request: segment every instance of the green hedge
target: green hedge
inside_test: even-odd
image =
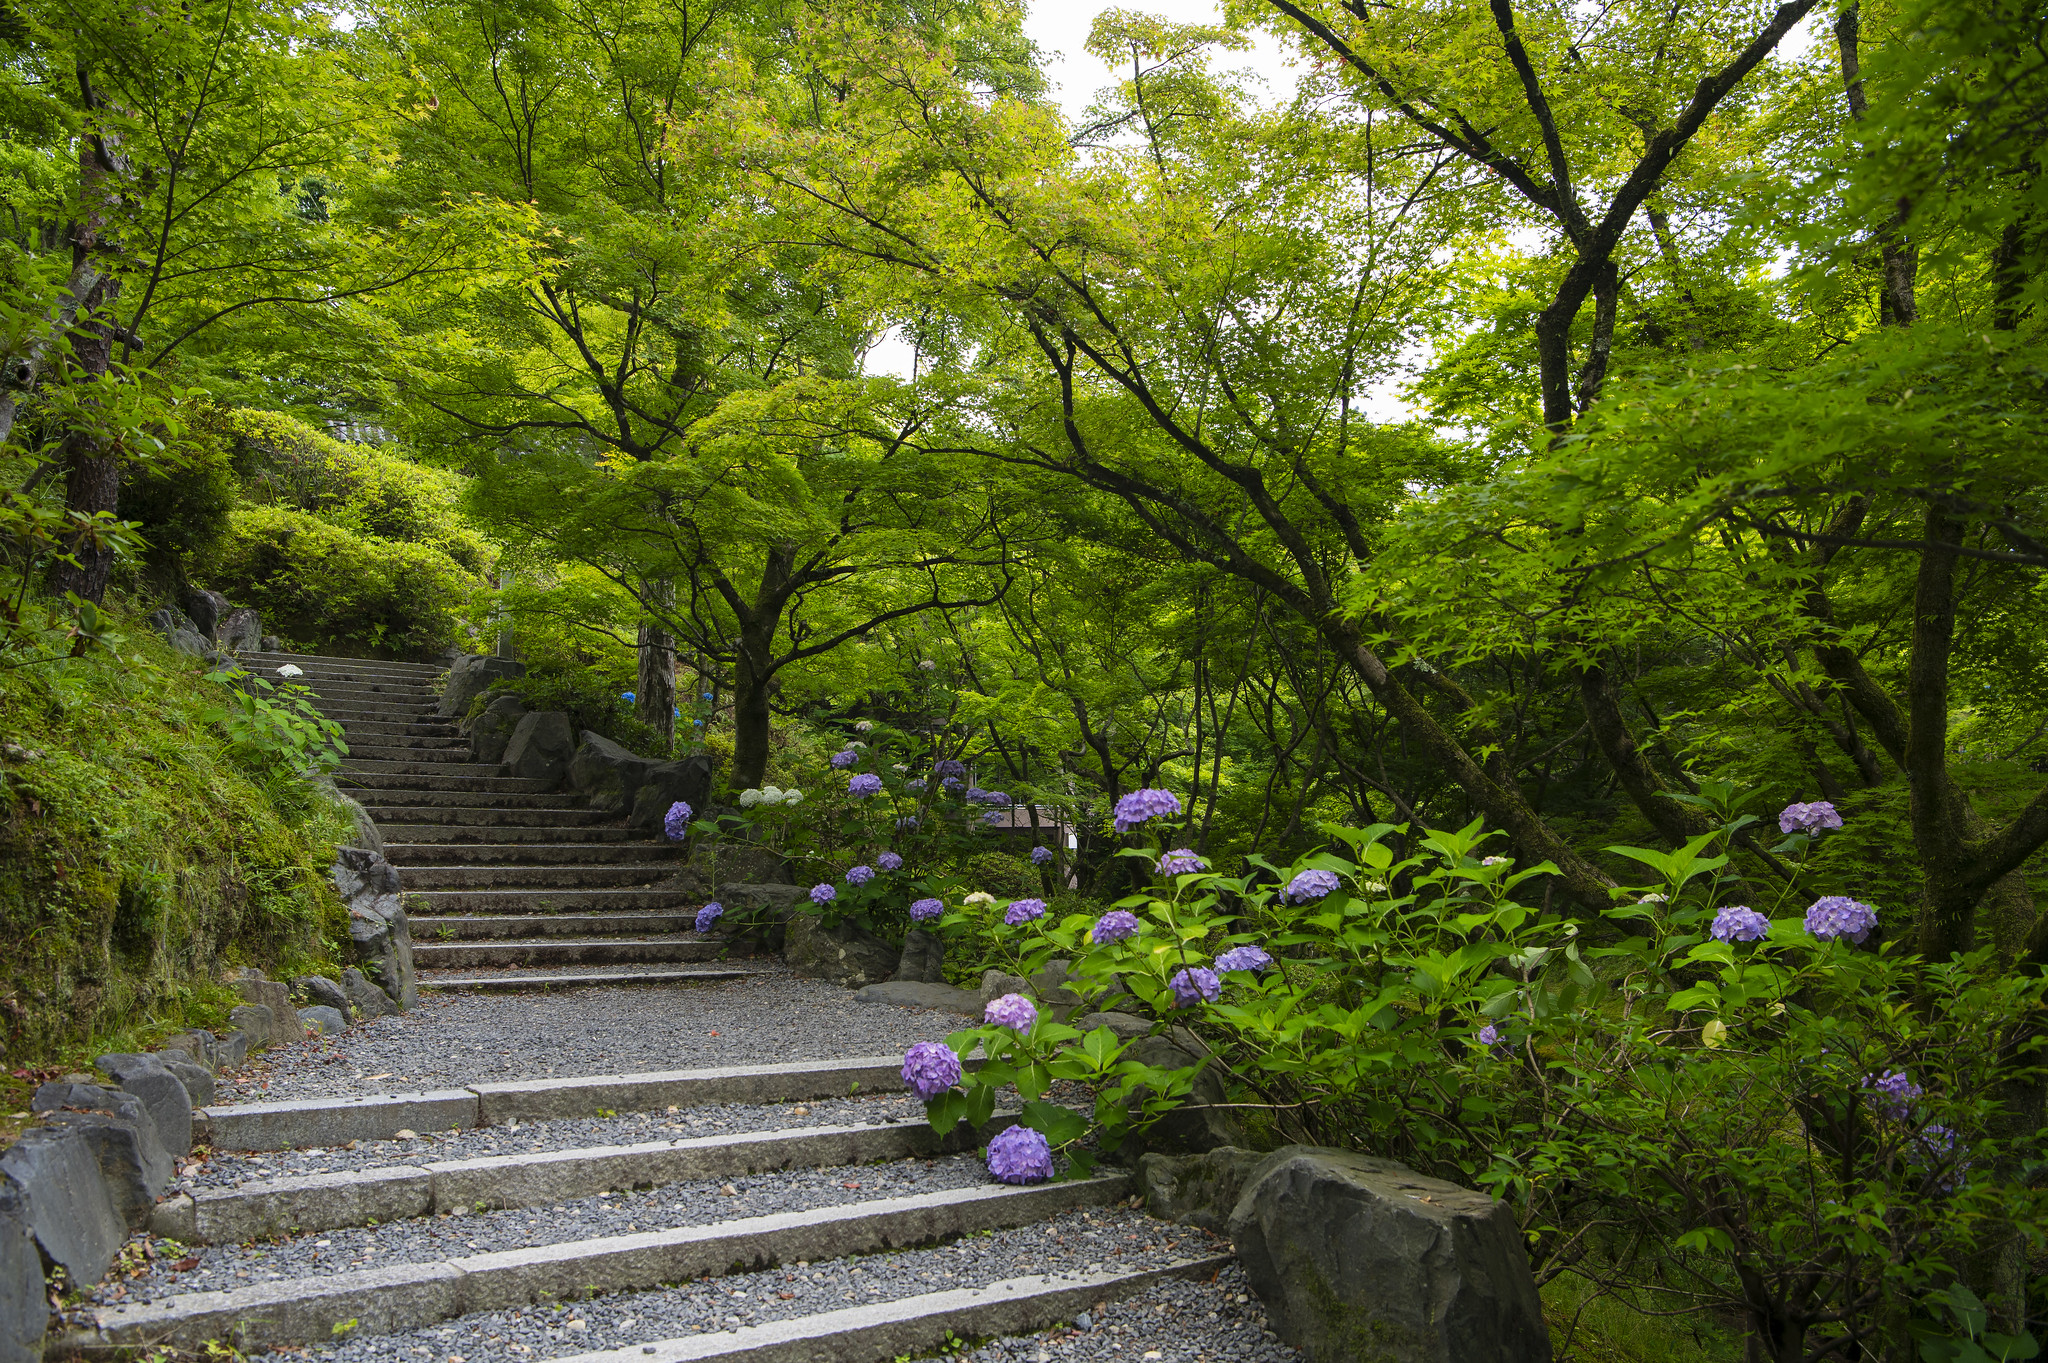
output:
[[[465,606],[482,583],[440,550],[422,544],[400,543],[351,532],[311,514],[278,506],[243,506],[231,513],[226,530],[206,556],[202,580],[237,604],[257,607],[268,629],[298,649],[358,656],[431,658],[467,642],[463,626]]]

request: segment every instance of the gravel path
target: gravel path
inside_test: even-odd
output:
[[[178,1272],[169,1253],[159,1253],[147,1271],[120,1284],[101,1286],[95,1303],[132,1302],[401,1263],[419,1262],[799,1211],[969,1187],[985,1187],[993,1183],[977,1154],[969,1154],[884,1164],[781,1171],[722,1180],[693,1180],[646,1190],[599,1195],[548,1206],[438,1215],[397,1221],[381,1226],[340,1228],[296,1236],[280,1242],[198,1247],[189,1252],[198,1263]]]
[[[1169,1225],[1124,1207],[1067,1214],[1029,1227],[968,1237],[944,1246],[779,1268],[707,1280],[658,1291],[608,1295],[590,1301],[475,1314],[419,1330],[313,1347],[311,1355],[341,1363],[478,1363],[488,1359],[558,1357],[833,1310],[858,1302],[888,1301],[940,1290],[976,1286],[1032,1273],[1085,1270],[1092,1266],[1149,1267],[1193,1254],[1218,1252],[1225,1244],[1199,1231]],[[286,1363],[281,1355],[267,1355],[258,1363]]]
[[[453,1132],[428,1132],[413,1140],[363,1141],[342,1147],[258,1153],[224,1152],[186,1168],[181,1185],[188,1190],[239,1186],[246,1182],[359,1169],[699,1137],[808,1127],[925,1121],[925,1106],[912,1095],[898,1093],[865,1098],[843,1098],[770,1105],[733,1104],[690,1108],[678,1113],[634,1113],[611,1118],[561,1119]]]
[[[636,988],[604,987],[548,993],[427,996],[416,1011],[353,1028],[345,1033],[269,1051],[220,1084],[219,1103],[459,1086],[466,1083],[897,1054],[916,1041],[940,1039],[967,1023],[952,1013],[861,1003],[841,987],[774,969],[746,979],[717,983]]]
[[[1164,1281],[1130,1298],[1084,1314],[1072,1326],[1029,1337],[1004,1337],[957,1356],[960,1363],[1082,1363],[1088,1360],[1114,1361],[1156,1360],[1160,1363],[1200,1363],[1229,1360],[1233,1363],[1298,1363],[1302,1356],[1270,1333],[1262,1304],[1253,1297],[1240,1267],[1232,1262],[1212,1282],[1181,1280]]]

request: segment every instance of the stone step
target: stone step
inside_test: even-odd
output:
[[[422,972],[419,977],[420,986],[452,992],[544,992],[556,989],[690,985],[744,979],[762,971],[737,967],[678,967],[620,964],[607,967],[587,967],[511,969],[508,973],[444,972]]]
[[[634,964],[673,964],[716,960],[728,950],[725,938],[701,937],[693,933],[686,936],[618,938],[600,937],[545,940],[440,942],[415,934],[412,952],[420,970],[483,970],[523,967],[611,966]]]
[[[343,764],[342,771],[361,778],[374,776],[411,775],[450,777],[497,777],[500,771],[499,765],[464,762],[441,762],[409,760],[350,759]]]
[[[701,897],[676,891],[635,888],[583,890],[540,887],[503,887],[479,890],[405,890],[406,908],[430,914],[551,912],[556,911],[693,909],[701,906]]]
[[[326,700],[319,702],[318,707],[323,715],[341,723],[364,721],[395,723],[428,723],[454,726],[459,722],[455,718],[441,716],[435,705],[354,703]]]
[[[193,1140],[220,1150],[262,1151],[343,1145],[353,1140],[391,1140],[399,1130],[425,1131],[498,1126],[513,1122],[596,1117],[605,1112],[650,1112],[668,1108],[740,1103],[761,1104],[904,1090],[900,1055],[873,1055],[840,1059],[478,1083],[462,1088],[208,1106],[195,1111]]]
[[[412,865],[402,873],[406,891],[485,889],[500,887],[594,889],[645,886],[674,876],[679,868],[672,862],[627,862],[592,865],[568,864],[540,865]]]
[[[246,665],[261,664],[270,668],[289,663],[310,671],[315,667],[338,670],[352,669],[422,677],[430,679],[445,675],[449,669],[444,664],[349,658],[330,655],[307,655],[295,653],[250,650],[239,655]]]
[[[362,803],[380,825],[387,823],[423,823],[431,821],[450,826],[468,826],[481,830],[544,827],[560,830],[619,821],[618,815],[581,808],[556,808],[524,809],[487,806],[442,806],[423,803],[396,805]],[[635,835],[644,841],[644,833]]]
[[[386,744],[350,739],[350,759],[352,763],[375,762],[391,762],[417,764],[480,766],[472,762],[468,743],[460,740],[436,739]],[[498,767],[492,763],[487,769],[495,773]]]
[[[338,1333],[382,1336],[475,1312],[520,1307],[573,1294],[640,1290],[728,1272],[735,1264],[769,1264],[877,1253],[982,1232],[1009,1229],[1078,1209],[1105,1206],[1130,1194],[1128,1176],[1110,1175],[1023,1187],[983,1185],[649,1231],[359,1269],[317,1272],[227,1290],[178,1292],[149,1302],[102,1307],[92,1330],[57,1342],[57,1355],[96,1348],[162,1346],[195,1350],[231,1334],[246,1353],[334,1340]]]
[[[444,738],[468,742],[456,724],[428,721],[359,720],[339,721],[351,738],[360,737],[366,740],[385,739]]]
[[[971,1149],[1018,1120],[1015,1113],[998,1114],[977,1131],[963,1123],[941,1138],[923,1121],[808,1126],[351,1169],[339,1172],[264,1179],[177,1195],[156,1207],[151,1231],[187,1244],[224,1244],[390,1222],[441,1213],[527,1207],[688,1180],[729,1178],[796,1168],[818,1168],[927,1157]]]
[[[439,705],[439,694],[435,689],[395,683],[387,684],[368,682],[319,682],[308,685],[305,679],[298,679],[301,685],[306,685],[320,705],[333,704],[338,707],[375,709],[393,707],[420,709]]]
[[[376,822],[387,843],[460,844],[479,847],[602,842],[617,844],[640,844],[636,850],[645,850],[644,834],[618,825],[566,826],[558,823],[532,826],[492,824],[410,823],[396,821],[393,810],[384,810]],[[415,817],[438,817],[450,811],[434,809],[413,810]]]
[[[495,789],[419,790],[373,787],[355,787],[355,798],[366,805],[390,805],[449,809],[471,807],[500,809],[583,810],[587,808],[587,798],[580,794],[551,791],[537,792],[503,791]]]
[[[337,776],[337,781],[347,789],[380,792],[429,792],[438,791],[549,794],[557,793],[555,783],[534,779],[499,776],[422,775],[407,773],[366,773],[356,776],[343,773]]]
[[[675,864],[687,860],[682,845],[638,842],[606,843],[397,843],[386,840],[385,858],[397,866],[574,865],[596,865],[643,861],[664,861],[671,872],[678,869]]]
[[[694,930],[695,911],[633,911],[609,914],[560,914],[435,916],[411,915],[408,922],[416,946],[423,942],[545,936],[599,936],[615,934],[682,933]]]

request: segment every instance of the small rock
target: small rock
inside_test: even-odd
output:
[[[311,975],[296,978],[292,982],[293,988],[299,991],[311,1005],[323,1006],[334,1009],[346,1015],[350,1006],[348,998],[339,982],[323,976]]]
[[[399,1129],[394,1134],[394,1139],[401,1140],[408,1140],[417,1139],[417,1133],[410,1129]]]
[[[346,1031],[348,1024],[346,1016],[338,1009],[324,1005],[314,1005],[298,1010],[297,1017],[307,1030],[324,1035],[336,1034]]]

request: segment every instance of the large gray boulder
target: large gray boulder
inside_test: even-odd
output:
[[[977,1019],[983,1017],[983,1006],[978,994],[942,983],[891,980],[861,987],[852,995],[857,1002],[939,1010]]]
[[[568,774],[577,749],[576,731],[566,713],[542,711],[526,714],[515,725],[504,753],[501,769],[507,776],[544,782],[558,787]]]
[[[1143,1131],[1132,1134],[1124,1148],[1127,1155],[1152,1150],[1175,1154],[1203,1154],[1221,1147],[1242,1145],[1245,1134],[1240,1120],[1228,1109],[1217,1106],[1227,1101],[1221,1078],[1207,1066],[1196,1075],[1191,1090],[1180,1102]],[[1132,1041],[1123,1056],[1159,1070],[1181,1070],[1201,1063],[1199,1045],[1184,1031],[1179,1035],[1143,1036]],[[1131,1097],[1134,1112],[1151,1090],[1141,1086]]]
[[[523,677],[526,671],[524,663],[488,655],[464,655],[453,660],[438,708],[439,717],[445,719],[466,715],[473,701],[495,681]]]
[[[892,980],[900,982],[945,984],[944,962],[945,956],[944,942],[937,934],[915,928],[908,930]]]
[[[503,760],[514,730],[529,710],[517,695],[503,694],[492,699],[483,712],[472,724],[469,731],[471,760],[477,763],[494,764]]]
[[[398,1004],[377,985],[369,981],[359,969],[352,967],[343,972],[342,987],[350,1002],[366,1021],[384,1016],[397,1015],[400,1011]]]
[[[188,586],[181,595],[180,604],[194,629],[210,642],[216,638],[216,627],[221,618],[229,612],[230,605],[226,597],[220,593],[206,589]]]
[[[350,845],[383,855],[384,844],[380,830],[366,809],[350,795],[340,789],[331,776],[324,773],[314,773],[309,779],[325,798],[338,807],[351,818],[355,826],[355,833]]]
[[[668,810],[678,801],[688,803],[698,818],[709,811],[716,762],[709,754],[697,754],[674,761],[654,763],[646,769],[633,800],[628,821],[629,828],[652,834],[661,833]]]
[[[221,617],[215,627],[213,639],[219,647],[235,652],[259,650],[263,636],[260,613],[250,606],[231,610]]]
[[[1276,1151],[1251,1173],[1229,1219],[1229,1232],[1241,1266],[1267,1309],[1275,1333],[1317,1363],[1549,1363],[1549,1336],[1519,1230],[1505,1203],[1457,1185],[1424,1177],[1394,1162],[1339,1150],[1296,1146]]]
[[[148,1112],[161,1145],[173,1157],[184,1157],[191,1149],[193,1103],[185,1084],[156,1056],[147,1054],[115,1053],[97,1057],[97,1067],[113,1079],[123,1091],[141,1100]]]
[[[311,975],[294,978],[292,987],[313,1006],[331,1007],[346,1014],[349,1006],[347,997],[337,981],[323,976]]]
[[[168,1049],[154,1054],[166,1071],[178,1080],[185,1089],[191,1106],[195,1108],[203,1107],[213,1102],[216,1096],[216,1084],[213,1072],[191,1059],[186,1051],[179,1049]]]
[[[323,1005],[312,1005],[298,1010],[297,1017],[307,1032],[325,1035],[342,1033],[348,1029],[347,1013],[334,1007]]]
[[[299,1039],[280,1028],[278,1015],[266,1004],[246,1004],[230,1009],[229,1018],[232,1029],[244,1037],[247,1051],[265,1050],[272,1045]]]
[[[778,924],[786,924],[808,900],[806,889],[792,884],[745,881],[722,881],[718,887],[718,897],[730,917],[736,913],[768,920]]]
[[[783,959],[794,969],[854,989],[888,980],[894,972],[900,955],[898,950],[846,918],[832,928],[825,928],[817,915],[799,911],[787,921]]]
[[[0,1176],[0,1363],[40,1363],[49,1313],[47,1305],[41,1256],[36,1247],[26,1192],[11,1180]]]
[[[331,873],[336,889],[348,908],[350,936],[356,959],[365,975],[382,989],[399,1009],[410,1010],[418,1005],[417,978],[407,915],[399,893],[399,871],[385,859],[364,849],[342,848]]]
[[[717,854],[718,868],[722,881],[753,884],[793,885],[787,859],[773,848],[743,842],[720,846]]]
[[[1229,1220],[1248,1180],[1266,1157],[1258,1153],[1226,1145],[1198,1156],[1175,1156],[1157,1152],[1144,1154],[1138,1162],[1138,1183],[1148,1211],[1155,1217],[1217,1233],[1227,1233]]]
[[[632,753],[617,743],[587,729],[581,736],[567,772],[569,788],[585,794],[590,808],[607,813],[623,813],[633,809],[638,792],[653,769],[660,764]]]
[[[112,1204],[130,1230],[146,1225],[158,1196],[170,1185],[175,1173],[174,1159],[160,1139],[145,1102],[135,1095],[91,1084],[61,1081],[41,1085],[31,1102],[31,1110],[41,1115],[47,1129],[72,1131],[87,1143]]]
[[[44,1259],[63,1268],[74,1286],[85,1287],[101,1280],[130,1230],[110,1193],[91,1144],[81,1132],[63,1127],[37,1126],[26,1130],[15,1144],[0,1154],[0,1173],[26,1192],[27,1220]]]

